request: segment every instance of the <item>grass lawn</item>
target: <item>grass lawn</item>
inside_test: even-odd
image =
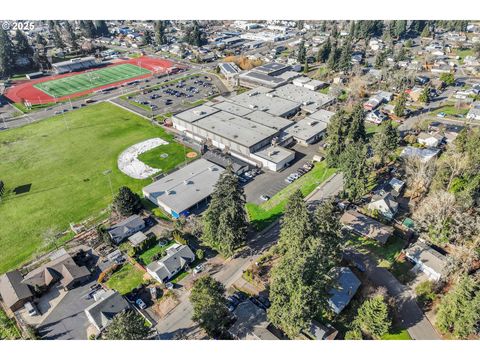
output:
[[[110,204],[112,197],[107,177],[102,174],[107,168],[112,170],[110,177],[114,192],[121,186],[127,186],[138,192],[151,181],[132,179],[118,170],[117,159],[120,153],[130,146],[153,137],[166,137],[166,141],[172,141],[162,129],[152,125],[139,116],[108,103],[100,103],[45,120],[20,128],[0,132],[0,174],[8,189],[0,204],[0,273],[18,266],[32,257],[36,252],[45,250],[42,245],[42,235],[50,226],[62,231],[67,229],[70,223],[101,215],[101,211]],[[13,189],[31,183],[30,191],[18,195],[14,194]]]
[[[122,295],[126,294],[130,292],[138,286],[142,284],[143,278],[144,273],[130,263],[126,263],[122,268],[110,276],[109,280],[104,284],[108,287],[117,291]]]
[[[284,208],[289,197],[299,188],[304,196],[305,196],[312,192],[315,188],[323,182],[335,172],[335,169],[329,168],[327,167],[326,162],[318,162],[312,170],[280,191],[267,201],[259,205],[247,202],[246,207],[250,221],[257,230],[263,229],[273,222],[283,214]]]
[[[395,329],[391,329],[389,333],[381,337],[381,340],[412,340],[407,330],[403,329],[397,329],[393,328]]]
[[[183,162],[187,163],[197,158],[187,158],[186,154],[193,151],[192,149],[188,148],[181,144],[174,142],[170,142],[172,140],[164,139],[169,141],[169,144],[159,146],[139,155],[138,159],[148,165],[154,168],[163,170],[161,172],[167,172]],[[169,137],[173,139],[173,135]],[[167,136],[162,136],[163,138]]]
[[[456,105],[445,105],[438,109],[433,112],[433,114],[437,115],[438,114],[442,112],[443,112],[448,115],[452,116],[459,115],[464,115],[464,116],[468,113],[469,109],[467,108],[458,109],[454,106]]]
[[[75,75],[52,80],[35,84],[34,87],[53,97],[60,97],[69,95],[106,85],[140,76],[141,75],[149,74],[151,72],[136,65],[128,64],[119,64],[121,65],[112,66],[101,69]]]
[[[4,311],[0,308],[0,340],[11,340],[20,339],[21,335],[19,330],[14,320],[8,318]]]
[[[153,262],[153,260],[154,256],[162,252],[168,248],[173,244],[173,241],[168,241],[166,245],[163,246],[159,246],[157,242],[155,245],[148,249],[138,256],[141,262],[146,266],[152,262]]]
[[[365,128],[367,136],[371,136],[376,133],[381,131],[385,126],[385,122],[381,124],[377,125],[366,121],[365,124]],[[392,126],[395,128],[397,128],[400,124],[394,121],[392,121]]]

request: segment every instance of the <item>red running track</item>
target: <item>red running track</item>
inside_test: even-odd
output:
[[[36,88],[32,85],[52,80],[75,75],[94,70],[92,69],[82,71],[44,77],[38,79],[23,81],[18,81],[12,86],[7,89],[4,95],[13,102],[23,102],[27,101],[33,104],[42,104],[62,101],[81,96],[103,89],[123,84],[131,81],[150,77],[154,74],[165,73],[173,67],[185,67],[178,65],[171,61],[163,59],[152,58],[147,56],[143,56],[138,58],[126,60],[121,59],[115,60],[107,66],[113,66],[121,64],[129,63],[146,69],[152,71],[152,74],[147,74],[98,87],[55,99],[51,96]]]

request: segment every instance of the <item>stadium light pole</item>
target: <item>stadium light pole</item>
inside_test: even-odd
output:
[[[112,170],[110,169],[106,169],[108,170],[103,171],[103,175],[107,176],[109,181],[110,191],[111,189],[112,200],[113,202],[114,196],[113,189],[110,175],[112,172]]]
[[[4,114],[1,114],[4,126],[5,129],[7,129],[6,123],[5,120]]]

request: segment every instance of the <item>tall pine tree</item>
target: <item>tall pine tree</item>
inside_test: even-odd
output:
[[[12,42],[6,30],[0,29],[0,77],[4,78],[9,76],[13,74],[14,70],[15,50]]]

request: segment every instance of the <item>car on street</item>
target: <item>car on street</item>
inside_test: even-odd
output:
[[[445,118],[446,117],[446,113],[445,112],[441,112],[437,114],[437,117],[441,118]]]

